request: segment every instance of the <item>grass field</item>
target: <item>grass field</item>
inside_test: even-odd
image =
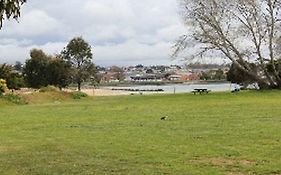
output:
[[[76,100],[67,97],[51,95],[33,96],[29,98],[31,104],[25,105],[12,105],[0,99],[0,175],[57,175],[80,174],[84,175],[93,174],[101,175],[106,174],[130,174],[134,175],[151,174],[173,174],[178,175],[217,174],[236,175],[249,174],[272,175],[281,174],[281,92],[277,91],[270,92],[245,92],[237,94],[223,93],[213,93],[206,95],[193,95],[189,94],[171,95],[141,96],[99,97]],[[166,115],[170,117],[164,122],[159,118]]]

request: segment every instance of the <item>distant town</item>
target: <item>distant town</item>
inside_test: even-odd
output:
[[[194,63],[196,64],[182,65],[169,65],[171,66],[161,65],[147,66],[140,64],[135,66],[119,67],[118,66],[104,67],[97,66],[97,71],[96,78],[99,83],[107,83],[130,82],[177,82],[196,81],[203,80],[207,81],[210,80],[223,81],[227,79],[227,73],[231,67],[228,65],[204,64]]]

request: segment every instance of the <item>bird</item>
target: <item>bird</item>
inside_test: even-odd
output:
[[[163,120],[167,120],[168,118],[168,116],[164,116],[159,119]]]

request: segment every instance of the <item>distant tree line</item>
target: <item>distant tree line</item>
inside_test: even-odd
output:
[[[226,67],[229,67],[229,65],[219,64],[203,64],[199,62],[195,62],[197,63],[190,63],[186,65],[186,68],[189,69],[222,69]]]
[[[225,72],[221,69],[216,69],[218,70],[211,70],[203,72],[202,71],[202,75],[200,77],[201,80],[218,80],[216,81],[226,80],[226,76]]]
[[[5,80],[6,85],[10,89],[18,89],[23,87],[38,88],[44,87],[50,85],[56,86],[61,89],[66,87],[73,83],[77,84],[77,87],[80,92],[81,88],[81,84],[86,81],[95,76],[96,72],[96,67],[92,61],[92,55],[91,46],[80,37],[78,37],[71,40],[61,53],[56,55],[50,55],[46,54],[43,50],[37,49],[32,49],[30,52],[30,58],[26,60],[26,61],[23,67],[21,63],[17,62],[14,66],[6,64],[0,65],[0,79]]]

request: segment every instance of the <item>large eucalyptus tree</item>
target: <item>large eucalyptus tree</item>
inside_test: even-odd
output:
[[[190,43],[198,45],[196,54],[192,54],[189,58],[204,57],[213,58],[209,55],[214,55],[221,58],[229,60],[238,68],[258,83],[261,88],[281,88],[281,65],[279,48],[281,32],[281,0],[194,0],[181,0],[182,12],[185,24],[187,25],[191,34],[182,36],[175,46],[175,55],[184,50],[190,48]],[[255,63],[259,71],[252,69],[251,63]]]
[[[95,66],[92,61],[93,54],[92,53],[91,46],[81,37],[76,37],[71,40],[64,49],[61,54],[65,61],[66,60],[72,67],[73,71],[72,73],[74,82],[77,83],[78,89],[80,92],[81,88],[81,84],[89,79],[95,72]]]
[[[25,0],[0,0],[0,29],[1,29],[3,24],[3,20],[12,18],[17,20],[20,15],[20,9],[22,5],[27,1]]]

